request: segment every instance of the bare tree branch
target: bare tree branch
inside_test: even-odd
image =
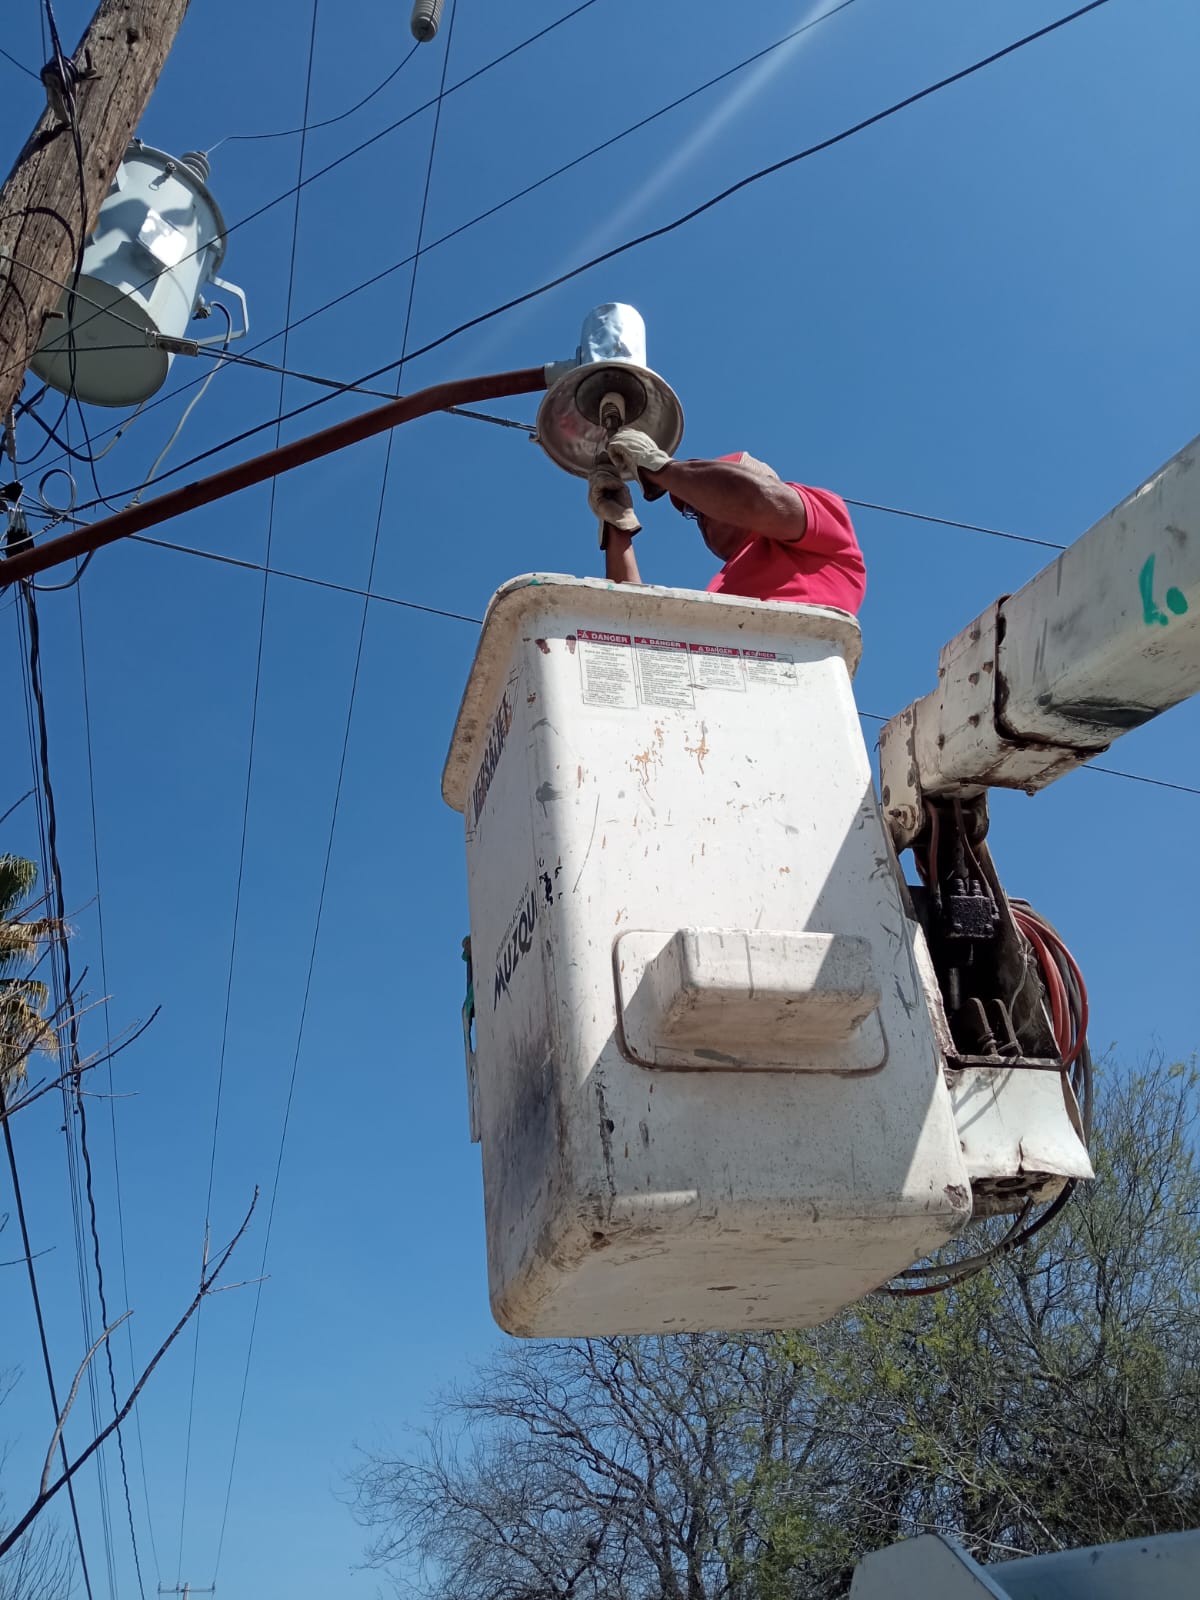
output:
[[[132,1310],[128,1310],[98,1337],[88,1351],[79,1366],[67,1398],[57,1422],[46,1457],[39,1493],[45,1497],[48,1488],[54,1453],[77,1395],[80,1383],[87,1367],[95,1353],[117,1328],[132,1315]]]
[[[195,1297],[156,1352],[134,1385],[122,1407],[73,1462],[48,1486],[44,1482],[38,1495],[23,1515],[0,1540],[0,1557],[4,1556],[18,1541],[45,1507],[128,1416],[147,1381],[197,1310],[203,1298],[210,1292],[248,1227],[259,1197],[259,1191],[256,1186],[250,1206],[238,1230],[211,1268],[206,1269]],[[72,1390],[73,1400],[79,1381],[93,1348],[80,1369]],[[102,1343],[109,1329],[96,1344]]]

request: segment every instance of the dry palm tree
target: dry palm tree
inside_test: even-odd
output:
[[[37,867],[32,861],[12,855],[0,855],[0,1091],[7,1091],[24,1076],[27,1059],[37,1049],[52,1055],[57,1053],[57,1038],[52,1019],[44,1015],[49,996],[47,986],[29,974],[40,950],[63,933],[58,919],[32,917],[27,902],[37,882]]]

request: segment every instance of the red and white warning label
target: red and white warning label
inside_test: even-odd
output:
[[[729,691],[745,693],[750,686],[795,686],[797,679],[794,659],[790,654],[695,643],[681,640],[580,629],[577,633],[583,703],[631,710],[639,704],[667,708],[695,709],[695,691]]]
[[[634,646],[640,695],[643,704],[666,707],[695,708],[687,645],[682,641],[639,636],[634,636]]]
[[[587,704],[627,709],[635,709],[638,701],[631,647],[632,639],[630,635],[582,630],[577,633],[583,702]]]

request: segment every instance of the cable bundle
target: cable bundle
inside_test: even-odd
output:
[[[1079,1105],[1085,1146],[1090,1144],[1093,1101],[1093,1064],[1087,1041],[1089,1006],[1086,985],[1077,963],[1055,928],[1025,901],[1011,901],[1013,919],[1037,961],[1051,1016],[1052,1031],[1069,1083]],[[948,1262],[910,1268],[881,1291],[895,1297],[916,1297],[941,1292],[957,1285],[1006,1254],[1024,1245],[1060,1213],[1072,1194],[1076,1180],[1068,1179],[1059,1194],[1030,1222],[1035,1202],[1028,1199],[1007,1231],[997,1243],[980,1252]]]

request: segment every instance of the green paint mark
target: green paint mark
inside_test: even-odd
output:
[[[1143,608],[1144,621],[1149,626],[1156,624],[1167,626],[1170,619],[1158,606],[1154,598],[1154,580],[1155,558],[1152,554],[1144,564],[1139,575],[1139,587]],[[1166,591],[1165,602],[1167,609],[1176,616],[1184,616],[1189,608],[1188,600],[1179,588],[1172,586]]]
[[[1143,614],[1146,625],[1151,626],[1157,623],[1164,626],[1168,624],[1169,618],[1158,608],[1153,595],[1154,583],[1155,556],[1151,555],[1144,564],[1139,575],[1139,588],[1143,606]]]

